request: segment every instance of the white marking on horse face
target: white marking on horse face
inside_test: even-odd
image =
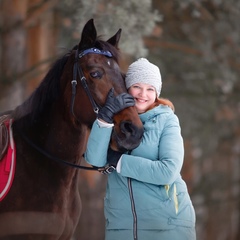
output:
[[[111,65],[110,60],[108,60],[107,63],[110,67]]]

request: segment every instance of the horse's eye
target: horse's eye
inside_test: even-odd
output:
[[[99,80],[102,76],[102,74],[98,71],[94,71],[96,72],[91,72],[90,74],[92,78],[99,78]]]

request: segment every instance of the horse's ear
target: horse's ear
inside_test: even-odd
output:
[[[82,32],[81,39],[78,46],[79,49],[85,49],[93,47],[95,43],[97,36],[97,34],[96,29],[94,25],[94,20],[92,19],[90,19],[85,25]]]
[[[115,47],[116,47],[117,49],[118,45],[121,35],[121,33],[122,29],[119,29],[116,34],[106,41]]]

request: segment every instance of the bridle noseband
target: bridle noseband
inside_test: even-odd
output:
[[[77,76],[78,74],[81,83],[92,105],[94,113],[97,115],[100,107],[95,101],[89,89],[87,84],[86,79],[81,68],[78,63],[78,60],[87,54],[92,53],[97,54],[104,55],[111,58],[112,56],[111,52],[102,50],[96,48],[92,48],[81,51],[80,54],[76,49],[75,58],[73,69],[73,80],[71,81],[72,87],[71,109],[71,112],[76,119],[76,117],[74,113],[74,103],[76,94]]]

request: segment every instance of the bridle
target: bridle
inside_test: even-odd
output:
[[[90,101],[93,108],[94,113],[97,115],[100,107],[95,101],[89,89],[87,84],[86,79],[81,68],[78,63],[79,62],[77,61],[85,55],[91,53],[104,55],[111,58],[112,56],[111,52],[109,51],[100,50],[96,48],[92,48],[81,51],[80,54],[76,49],[75,58],[73,69],[73,80],[71,81],[72,87],[71,109],[71,112],[76,119],[76,117],[74,113],[74,104],[76,93],[77,80],[77,76],[78,74],[81,83]]]
[[[81,68],[78,63],[78,60],[84,56],[85,55],[91,53],[104,55],[108,57],[113,57],[110,51],[101,50],[96,48],[90,48],[80,52],[76,50],[74,63],[73,70],[73,80],[71,81],[72,87],[72,94],[70,110],[74,117],[76,118],[75,114],[74,113],[74,105],[76,93],[77,80],[77,76],[79,76],[80,81],[92,105],[94,113],[97,115],[100,107],[95,101],[89,89],[87,84],[86,79]],[[93,166],[91,167],[83,166],[68,162],[51,155],[39,147],[28,138],[20,131],[21,134],[25,141],[34,148],[42,154],[47,157],[59,163],[60,163],[76,168],[81,169],[98,171],[104,174],[108,174],[115,170],[116,169],[112,166],[98,167]]]

